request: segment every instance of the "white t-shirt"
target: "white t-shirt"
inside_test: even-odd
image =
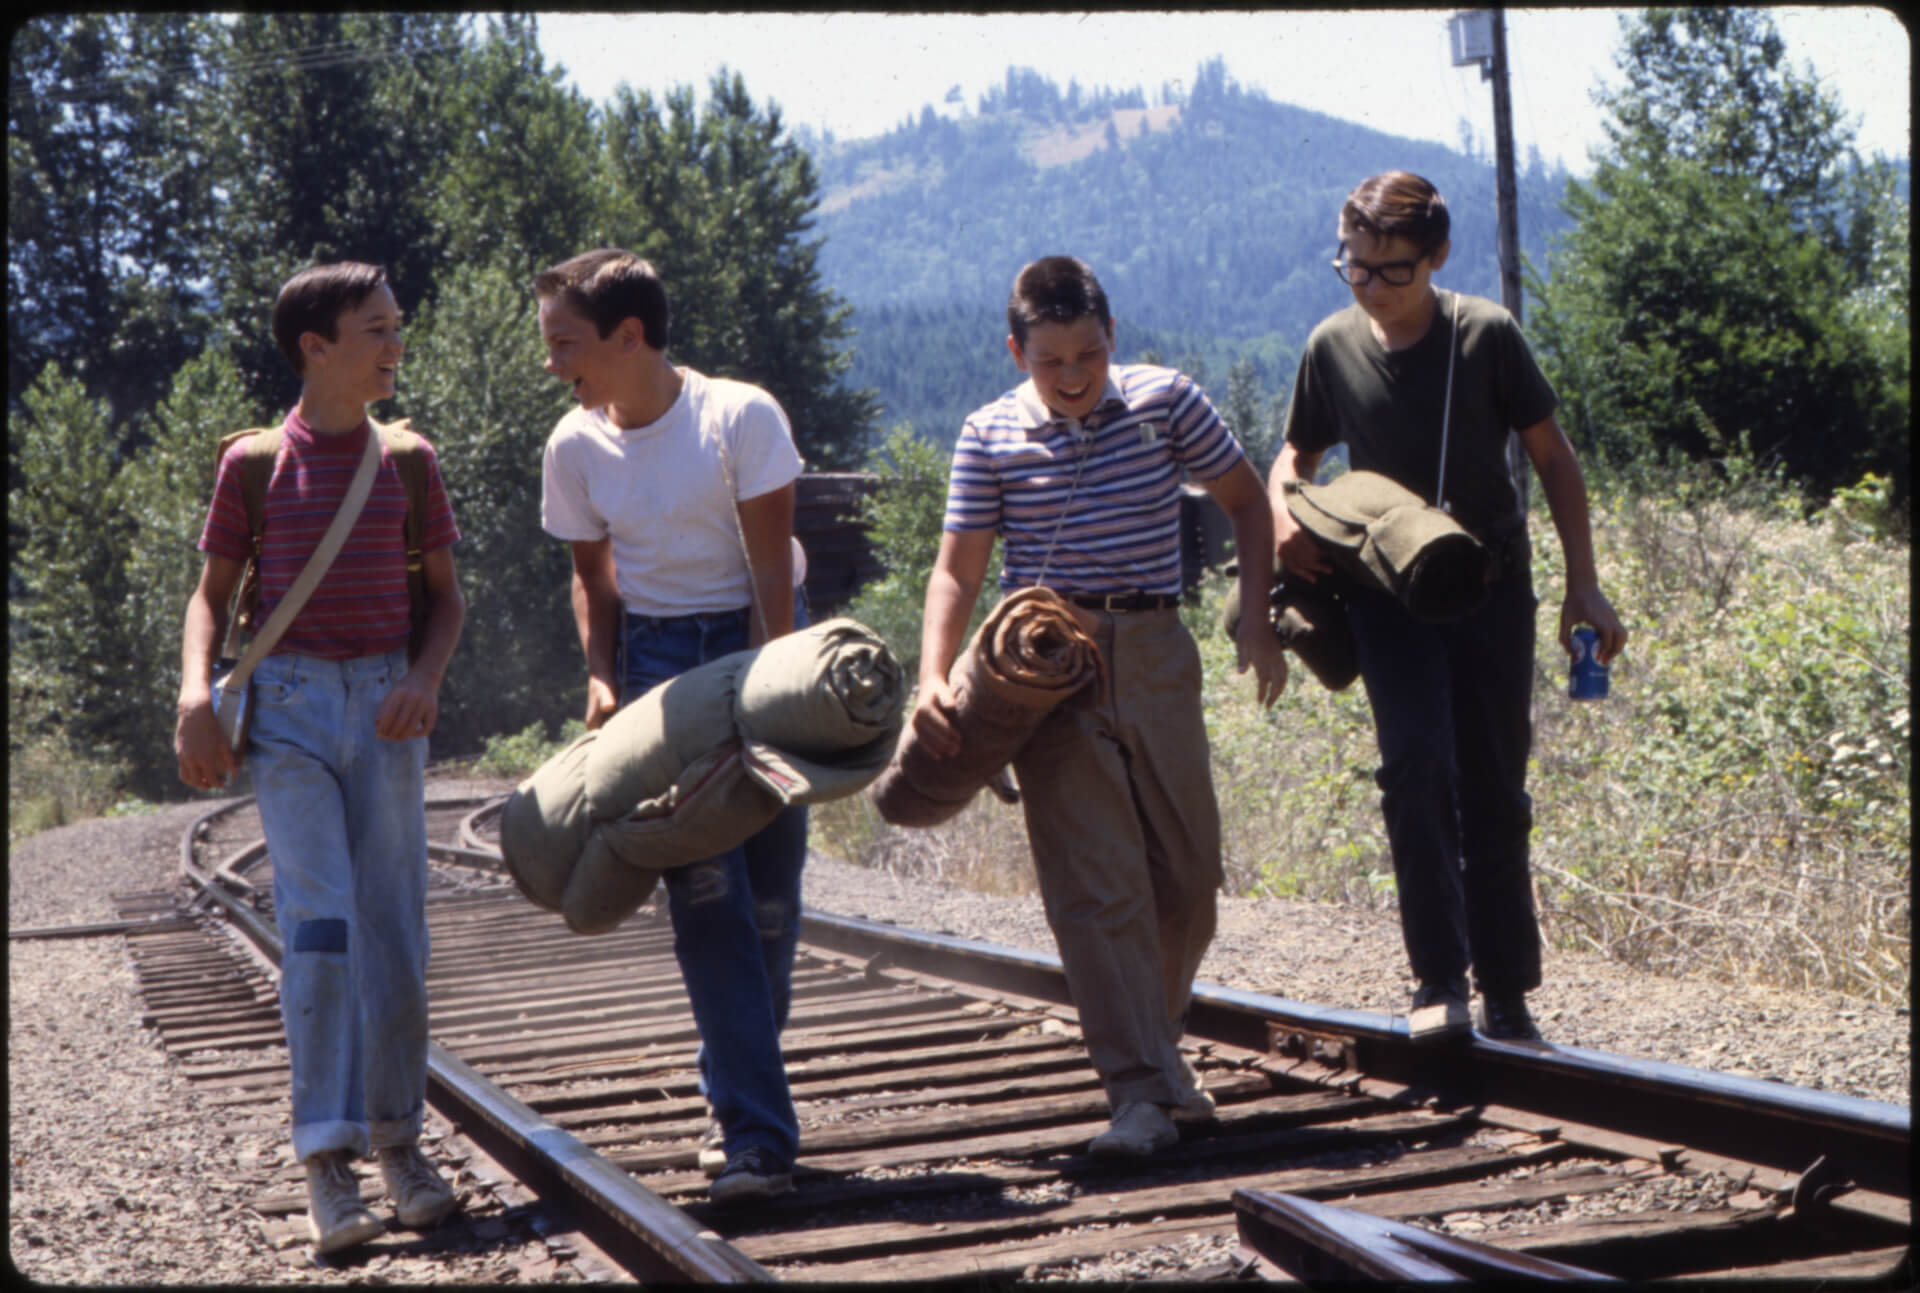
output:
[[[566,542],[610,539],[620,595],[627,609],[641,615],[671,616],[732,610],[750,605],[752,592],[734,504],[781,489],[804,469],[784,413],[772,396],[754,385],[682,368],[683,390],[666,414],[650,425],[622,430],[598,410],[576,408],[561,419],[548,439],[543,458],[542,525],[549,534]],[[727,490],[720,449],[722,443],[733,475],[733,491]]]

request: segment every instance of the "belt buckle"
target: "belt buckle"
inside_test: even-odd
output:
[[[1127,594],[1114,594],[1110,593],[1103,596],[1102,607],[1108,614],[1125,610],[1127,602],[1131,600],[1131,596]]]

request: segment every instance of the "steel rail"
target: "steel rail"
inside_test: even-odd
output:
[[[1272,1057],[1269,1067],[1306,1081],[1403,1102],[1478,1114],[1482,1121],[1564,1139],[1674,1166],[1676,1156],[1699,1154],[1698,1168],[1712,1170],[1715,1154],[1734,1164],[1758,1165],[1773,1191],[1792,1191],[1794,1212],[1827,1206],[1879,1225],[1908,1216],[1910,1109],[1895,1105],[1567,1046],[1470,1040],[1455,1045],[1415,1046],[1400,1018],[1196,983],[1188,1034]],[[573,1213],[582,1231],[641,1278],[707,1282],[771,1281],[769,1272],[519,1100],[506,1094],[436,1044],[431,1059],[430,1097],[507,1168]],[[877,971],[902,972],[1068,1008],[1072,1004],[1058,958],[1049,954],[805,910],[800,934],[807,945]],[[436,856],[497,869],[502,863],[474,824],[498,805],[494,799],[462,821],[462,846],[432,844]],[[215,894],[239,924],[271,929],[241,892]],[[242,852],[221,866],[212,890],[244,887]],[[203,823],[196,822],[182,848],[191,871],[192,838]]]
[[[775,1280],[764,1268],[524,1104],[484,1078],[437,1042],[428,1042],[428,1100],[506,1168],[569,1213],[584,1232],[642,1280],[707,1284],[769,1283]],[[194,821],[182,839],[182,869],[214,906],[278,967],[284,948],[275,923],[220,881],[235,859],[214,868],[202,867],[193,856],[193,843],[207,823],[252,801],[246,797],[218,806]],[[265,846],[241,851],[242,869],[266,857]]]
[[[1859,1186],[1904,1197],[1910,1194],[1910,1109],[1904,1106],[1569,1046],[1501,1042],[1474,1036],[1466,1044],[1417,1046],[1407,1040],[1404,1018],[1328,1007],[1197,981],[1188,1023],[1188,1034],[1252,1049],[1319,1058],[1343,1075],[1368,1075],[1458,1104],[1504,1105],[1531,1110],[1545,1119],[1594,1122],[1655,1142],[1681,1144],[1799,1174],[1820,1159]],[[1067,1005],[1071,1002],[1058,956],[807,910],[801,932],[807,941],[897,967]]]

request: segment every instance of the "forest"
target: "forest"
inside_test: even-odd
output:
[[[1432,176],[1456,210],[1455,252],[1442,285],[1494,295],[1490,161],[1291,109],[1234,85],[1217,60],[1175,90],[1080,89],[1018,66],[961,121],[929,110],[876,140],[799,138],[737,77],[589,103],[541,56],[530,15],[124,13],[41,15],[18,28],[10,49],[8,335],[9,756],[16,822],[180,795],[169,747],[181,625],[220,434],[281,417],[296,390],[266,331],[274,289],[299,266],[348,257],[387,265],[409,325],[399,396],[375,415],[411,418],[438,448],[464,536],[457,555],[471,617],[447,687],[437,750],[453,754],[574,712],[580,669],[565,599],[565,549],[538,529],[539,449],[567,399],[544,373],[529,284],[534,271],[588,246],[625,245],[657,262],[675,297],[675,361],[764,384],[786,407],[811,468],[890,467],[885,437],[905,422],[943,446],[966,411],[1012,382],[1003,344],[1005,287],[1024,258],[1059,249],[1055,228],[1102,274],[1119,320],[1121,356],[1182,364],[1204,382],[1258,457],[1266,454],[1305,331],[1344,299],[1327,262],[1339,197],[1368,171],[1402,165]],[[1525,166],[1519,219],[1529,268],[1525,320],[1584,462],[1654,497],[1678,488],[1680,465],[1754,464],[1802,514],[1866,499],[1881,533],[1904,538],[1909,503],[1908,163],[1858,155],[1837,105],[1791,65],[1762,11],[1647,11],[1622,36],[1626,83],[1609,105],[1610,145],[1588,179]]]
[[[1197,69],[1184,92],[1163,86],[1152,105],[1142,89],[1088,94],[1017,67],[963,119],[927,110],[878,139],[835,143],[820,149],[822,275],[854,307],[857,330],[850,378],[877,391],[888,423],[907,421],[923,434],[950,443],[967,413],[1018,379],[1003,346],[1005,298],[1014,273],[1031,258],[1064,251],[1094,267],[1113,304],[1121,359],[1155,356],[1191,373],[1223,397],[1228,372],[1239,364],[1263,418],[1289,389],[1300,346],[1314,323],[1351,299],[1330,271],[1339,203],[1360,178],[1395,167],[1426,175],[1447,198],[1455,223],[1447,284],[1499,299],[1492,157],[1401,138],[1269,99],[1234,82],[1216,58]],[[1522,253],[1537,263],[1570,222],[1560,209],[1568,175],[1533,154],[1517,174]]]

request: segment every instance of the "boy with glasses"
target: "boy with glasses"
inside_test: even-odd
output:
[[[1373,712],[1382,760],[1377,776],[1395,870],[1403,934],[1417,985],[1408,1029],[1417,1041],[1467,1033],[1469,966],[1482,993],[1481,1031],[1494,1038],[1538,1040],[1524,995],[1540,983],[1540,946],[1529,872],[1530,799],[1526,792],[1535,614],[1525,513],[1506,461],[1507,436],[1516,430],[1541,482],[1567,565],[1558,639],[1570,649],[1571,629],[1582,622],[1597,630],[1602,663],[1621,652],[1628,635],[1598,584],[1583,477],[1572,447],[1552,416],[1558,398],[1541,373],[1512,314],[1493,302],[1436,289],[1430,281],[1449,256],[1449,218],[1444,201],[1427,180],[1398,170],[1368,178],[1351,192],[1339,213],[1337,269],[1356,303],[1317,325],[1302,356],[1286,421],[1285,442],[1269,476],[1277,554],[1288,575],[1310,582],[1333,567],[1283,501],[1286,481],[1311,481],[1326,448],[1345,440],[1352,469],[1379,472],[1446,510],[1487,546],[1494,559],[1488,599],[1480,609],[1449,623],[1422,623],[1385,592],[1346,590],[1356,654]]]

